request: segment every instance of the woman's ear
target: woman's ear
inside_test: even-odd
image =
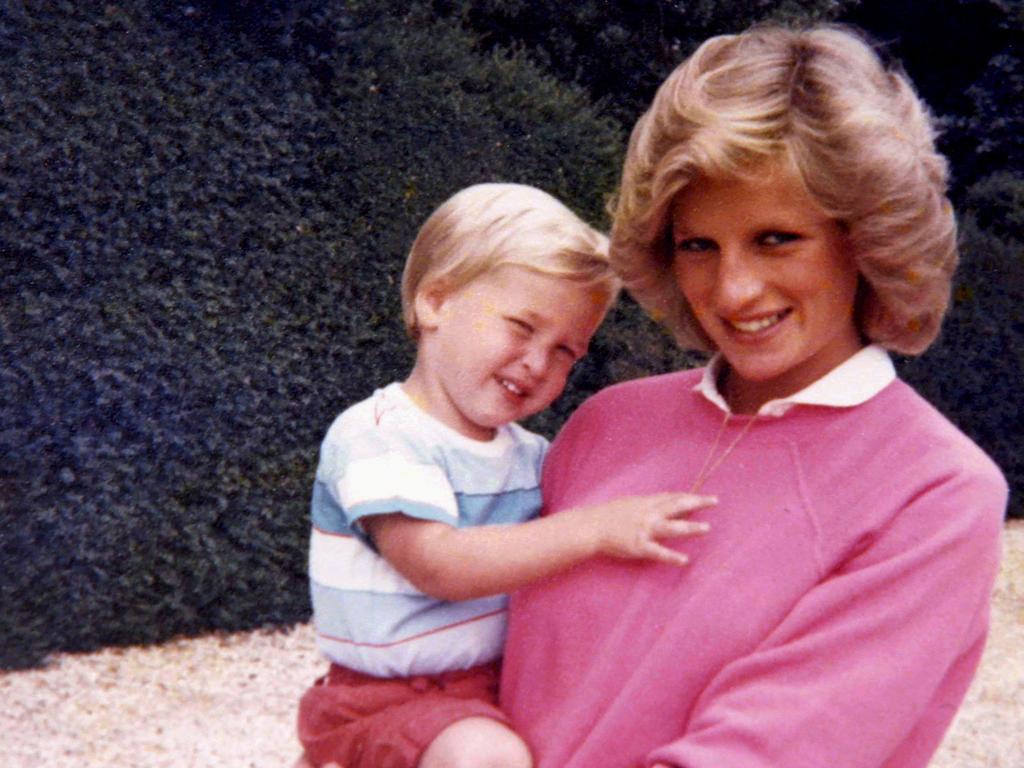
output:
[[[437,327],[441,319],[445,303],[450,294],[449,290],[441,281],[432,281],[421,286],[415,295],[414,304],[417,322],[417,327],[421,330],[431,330]]]

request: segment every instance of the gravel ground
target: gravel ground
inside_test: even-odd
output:
[[[300,754],[293,727],[297,698],[324,666],[314,650],[311,627],[302,625],[286,631],[211,636],[150,647],[109,649],[93,654],[55,656],[44,670],[0,673],[0,764],[5,768],[56,766],[120,768],[289,768]],[[1024,764],[1024,520],[1008,524],[1004,541],[1004,560],[994,600],[993,630],[979,673],[952,728],[929,768],[1021,768]]]

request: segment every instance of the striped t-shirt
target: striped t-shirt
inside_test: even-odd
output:
[[[313,491],[310,560],[311,596],[319,647],[328,658],[339,664],[377,677],[396,677],[463,669],[500,657],[505,633],[507,597],[499,596],[456,602],[440,600],[421,593],[376,552],[358,522],[362,516],[398,512],[410,517],[460,526],[521,523],[537,515],[541,504],[539,481],[547,440],[513,423],[500,428],[492,441],[482,442],[463,436],[417,408],[398,383],[393,383],[342,413],[331,426],[323,442]]]

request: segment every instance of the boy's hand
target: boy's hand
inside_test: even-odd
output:
[[[714,505],[718,500],[714,497],[683,493],[666,493],[643,496],[623,497],[606,503],[572,510],[580,527],[594,537],[597,552],[622,559],[649,559],[682,566],[688,562],[688,557],[660,543],[663,540],[705,533],[711,528],[708,524],[681,519],[692,511]]]
[[[571,567],[599,554],[632,559],[647,559],[678,565],[686,564],[688,557],[659,543],[664,540],[708,531],[707,525],[680,519],[690,512],[717,503],[716,498],[685,493],[664,493],[647,496],[625,497],[604,504],[571,509],[516,525],[486,525],[457,528],[445,523],[414,519],[399,512],[366,516],[360,520],[382,556],[419,591],[443,600],[464,600],[510,592]]]

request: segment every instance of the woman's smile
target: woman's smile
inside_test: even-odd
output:
[[[733,408],[756,411],[763,402],[798,392],[863,347],[853,316],[859,278],[856,266],[848,255],[843,229],[816,204],[796,176],[779,164],[770,164],[755,177],[724,180],[701,178],[684,189],[673,202],[672,221],[675,278],[701,327],[729,364],[729,392],[736,397]]]
[[[761,334],[769,329],[774,328],[786,318],[790,313],[790,309],[779,311],[754,319],[724,319],[730,326],[742,336]]]

